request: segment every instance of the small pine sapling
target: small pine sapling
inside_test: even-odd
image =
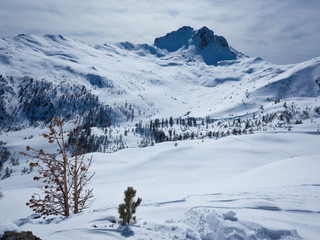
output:
[[[122,219],[122,224],[124,225],[128,224],[128,225],[132,222],[136,222],[136,216],[133,216],[136,212],[137,207],[139,206],[142,200],[141,198],[138,198],[137,201],[134,201],[134,197],[136,196],[136,189],[135,191],[132,187],[128,187],[126,191],[124,192],[125,196],[124,201],[125,203],[120,204],[118,210],[119,216],[120,214],[120,219]]]

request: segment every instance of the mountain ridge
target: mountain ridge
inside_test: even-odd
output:
[[[1,38],[0,43],[0,73],[3,77],[1,85],[4,91],[2,95],[2,119],[9,115],[14,119],[24,119],[25,115],[18,116],[25,105],[30,99],[22,101],[19,91],[27,89],[22,80],[31,78],[38,82],[48,82],[43,85],[51,85],[58,92],[67,84],[75,93],[68,92],[70,101],[75,101],[73,95],[81,94],[81,87],[87,93],[96,97],[94,106],[103,105],[114,106],[118,111],[118,123],[128,118],[128,112],[121,118],[123,106],[130,104],[135,107],[137,121],[164,116],[180,117],[189,112],[192,116],[203,117],[227,117],[231,115],[241,115],[258,111],[260,106],[281,99],[301,97],[319,97],[320,68],[319,57],[300,64],[276,65],[265,61],[260,58],[252,58],[236,53],[237,58],[230,60],[217,61],[216,65],[208,65],[204,60],[202,55],[193,51],[196,48],[204,50],[217,42],[232,51],[223,37],[214,35],[213,31],[205,27],[195,31],[190,27],[183,27],[155,40],[156,45],[140,44],[133,44],[129,42],[113,43],[108,43],[101,45],[91,45],[59,35],[46,35],[42,36],[22,34],[12,38]],[[34,95],[47,105],[53,104],[55,115],[67,110],[59,110],[58,102],[66,102],[60,99],[65,90],[60,92],[49,101],[45,95]],[[167,43],[169,38],[178,38],[173,48],[163,49],[157,47],[162,42]],[[170,109],[167,105],[176,107]],[[30,92],[28,96],[34,96]]]

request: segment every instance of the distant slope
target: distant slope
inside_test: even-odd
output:
[[[276,98],[281,99],[285,98],[300,97],[318,97],[320,93],[320,58],[316,58],[311,60],[298,64],[286,71],[273,78],[264,86],[255,91],[254,93],[256,96],[260,96]]]
[[[205,27],[195,31],[190,27],[184,27],[155,40],[155,45],[141,44],[133,44],[128,42],[103,44],[94,46],[59,35],[46,35],[42,36],[22,34],[12,38],[1,38],[0,43],[0,71],[1,77],[0,108],[0,119],[2,126],[14,126],[20,123],[39,121],[50,121],[51,116],[59,114],[66,115],[68,111],[70,117],[87,112],[94,107],[102,106],[112,110],[114,118],[112,124],[130,120],[138,121],[152,118],[189,116],[204,117],[209,116],[215,118],[233,116],[256,112],[263,105],[280,99],[293,98],[301,99],[319,97],[320,73],[320,58],[316,58],[300,64],[279,66],[266,62],[259,58],[249,58],[231,48],[223,37],[215,35],[211,30]],[[41,112],[28,118],[33,105],[43,107]],[[70,107],[83,104],[87,107],[75,107],[73,111]],[[82,93],[85,99],[81,100],[76,96]],[[26,83],[26,79],[32,79],[33,82]]]

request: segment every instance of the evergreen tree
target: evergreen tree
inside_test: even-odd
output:
[[[128,224],[129,225],[132,221],[132,219],[134,223],[136,221],[136,217],[132,215],[136,213],[136,209],[140,204],[142,200],[141,198],[138,198],[137,201],[134,201],[134,198],[136,194],[136,189],[135,191],[132,187],[128,187],[126,191],[123,193],[125,194],[124,203],[120,204],[118,210],[119,216],[120,214],[120,219],[122,219],[122,224],[124,225]]]
[[[172,116],[171,116],[169,120],[170,127],[172,127],[174,123]]]

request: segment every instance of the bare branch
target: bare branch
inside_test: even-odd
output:
[[[30,162],[30,166],[38,168],[39,175],[33,178],[37,181],[41,180],[46,185],[38,187],[42,190],[44,196],[42,197],[38,194],[34,194],[26,205],[33,209],[33,211],[43,216],[54,215],[60,215],[69,216],[71,209],[74,213],[78,213],[89,207],[92,202],[93,194],[93,189],[86,189],[86,186],[95,174],[89,175],[88,172],[92,162],[92,157],[86,160],[79,142],[81,117],[74,121],[75,127],[75,131],[67,133],[67,137],[71,138],[75,137],[75,139],[69,139],[70,145],[72,152],[73,158],[69,158],[67,150],[69,146],[66,142],[63,128],[64,124],[61,117],[54,117],[54,126],[48,125],[49,130],[49,134],[43,134],[43,136],[48,142],[57,144],[58,150],[58,154],[47,153],[42,149],[37,149],[27,146],[26,149],[28,153],[22,152],[20,154],[31,158],[37,162]]]

